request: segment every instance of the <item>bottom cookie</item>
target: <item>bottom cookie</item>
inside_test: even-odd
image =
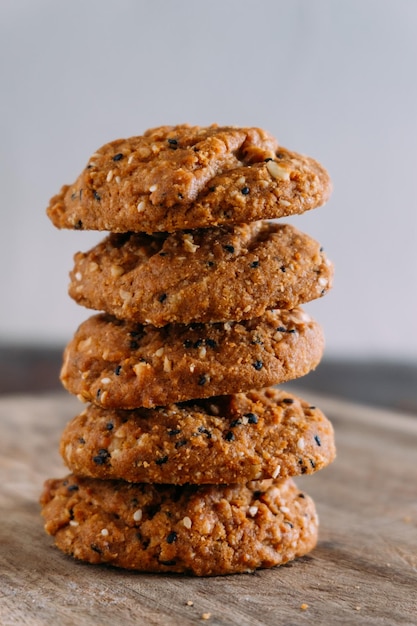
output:
[[[280,565],[311,551],[317,543],[318,520],[314,504],[311,498],[299,490],[292,479],[255,481],[244,485],[211,486],[133,484],[122,481],[85,478],[70,475],[63,479],[47,480],[41,497],[42,513],[45,519],[45,530],[54,537],[57,548],[75,558],[95,564],[104,563],[123,568],[149,572],[171,572],[192,574],[200,576],[224,575]]]

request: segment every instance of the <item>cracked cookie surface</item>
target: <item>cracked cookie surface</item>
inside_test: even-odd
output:
[[[164,126],[148,130],[141,136],[111,141],[93,154],[84,170],[73,185],[64,185],[59,193],[51,199],[47,212],[54,225],[60,228],[104,230],[115,232],[167,232],[226,224],[242,223],[302,213],[326,203],[331,191],[331,183],[327,171],[316,160],[281,147],[269,133],[259,128],[221,127],[214,125],[206,127],[184,125]]]
[[[322,296],[332,286],[333,266],[316,241],[290,225],[261,221],[244,225],[226,226],[154,236],[143,234],[111,234],[87,253],[76,253],[68,294],[78,303],[98,311],[104,311],[122,319],[161,327],[169,323],[213,322],[248,319],[260,316],[269,308],[289,309]]]
[[[192,399],[259,389],[297,378],[307,373],[319,363],[324,347],[323,333],[320,326],[299,307],[290,311],[280,310],[267,311],[262,317],[244,321],[213,324],[169,325],[160,328],[129,323],[104,314],[95,315],[83,322],[66,348],[61,373],[61,380],[66,389],[84,401],[105,407],[127,409],[160,406]]]
[[[61,438],[61,453],[69,469],[77,475],[106,479],[121,479],[133,482],[184,484],[213,484],[244,483],[254,480],[310,474],[323,468],[333,460],[335,455],[333,428],[320,410],[294,395],[274,388],[268,388],[263,390],[206,399],[152,409],[138,409],[130,411],[103,408],[92,405],[68,423]]]
[[[77,477],[70,475],[63,479],[51,479],[46,481],[41,498],[42,511],[45,521],[45,528],[61,551],[78,559],[96,564],[104,563],[128,569],[151,572],[172,572],[192,574],[200,576],[223,575],[276,566],[308,553],[316,546],[318,522],[314,504],[309,496],[296,487],[292,480],[251,482],[246,485],[200,486],[183,486],[139,484]]]

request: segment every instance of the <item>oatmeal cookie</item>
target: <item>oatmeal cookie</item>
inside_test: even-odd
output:
[[[65,553],[81,560],[96,564],[104,563],[123,568],[151,572],[172,572],[192,574],[199,576],[223,575],[276,566],[306,554],[316,546],[318,523],[313,501],[296,487],[292,480],[251,482],[245,485],[211,486],[183,486],[138,484],[77,477],[71,475],[63,479],[50,479],[45,484],[41,500],[46,531],[53,536],[57,547]]]
[[[167,232],[226,224],[243,223],[301,213],[324,204],[330,195],[331,185],[328,173],[316,160],[282,148],[268,132],[257,128],[220,127],[216,125],[204,127],[180,125],[154,128],[140,136],[112,141],[93,154],[84,170],[72,186],[64,185],[59,194],[51,199],[47,212],[54,225],[60,228],[104,230],[115,232]]]
[[[290,380],[306,374],[318,364],[323,352],[324,342],[321,327],[301,309],[297,308],[290,311],[276,310],[266,312],[264,316],[251,320],[213,324],[170,325],[158,328],[125,322],[104,314],[95,315],[83,322],[66,348],[61,373],[61,380],[66,389],[81,399],[104,407],[128,409],[159,406],[194,399],[258,389]]]
[[[143,408],[130,411],[103,408],[92,405],[68,424],[61,438],[61,453],[67,466],[77,475],[106,479],[121,479],[132,482],[183,484],[220,484],[245,483],[254,480],[310,474],[323,468],[333,460],[335,455],[333,430],[330,423],[319,409],[282,390],[268,388],[264,390],[211,398],[152,409]]]
[[[163,326],[169,323],[213,322],[248,319],[263,315],[266,310],[274,308],[289,309],[324,295],[332,285],[333,267],[316,241],[290,225],[261,221],[245,225],[227,226],[154,236],[143,234],[112,234],[88,252],[76,254],[69,290],[70,296],[81,305],[112,314],[118,318],[156,326]]]

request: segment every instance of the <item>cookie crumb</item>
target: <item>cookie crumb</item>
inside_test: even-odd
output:
[[[186,603],[187,606],[193,606],[194,604],[194,602],[190,600],[189,599]]]
[[[204,613],[201,615],[201,619],[204,620],[209,620],[211,617],[211,613],[207,612],[208,613]]]
[[[302,610],[306,610],[310,607],[309,606],[307,603],[303,603],[300,605],[300,609]]]

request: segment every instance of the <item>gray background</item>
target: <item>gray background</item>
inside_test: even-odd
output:
[[[384,357],[415,361],[417,353],[417,320],[416,257],[417,213],[415,186],[417,175],[417,99],[416,76],[417,40],[417,2],[413,0],[209,0],[137,0],[0,0],[1,167],[0,171],[2,231],[0,250],[1,293],[0,342],[58,345],[69,340],[78,324],[92,313],[72,303],[66,292],[73,253],[90,248],[104,234],[57,231],[44,215],[49,199],[65,183],[72,183],[91,155],[102,144],[116,138],[142,133],[148,127],[171,123],[256,125],[270,130],[284,146],[316,157],[331,171],[335,193],[326,206],[291,220],[297,227],[319,239],[336,265],[336,286],[323,300],[305,306],[324,326],[328,355],[339,357]]]

